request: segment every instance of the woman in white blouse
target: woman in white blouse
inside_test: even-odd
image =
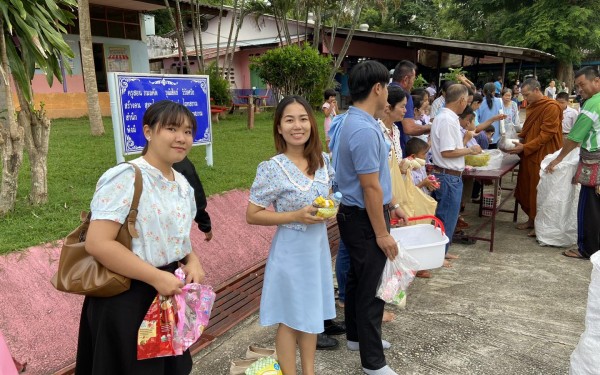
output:
[[[173,273],[181,263],[186,276],[185,282],[201,282],[205,275],[199,260],[192,250],[189,234],[196,209],[193,190],[185,178],[172,168],[173,164],[182,160],[191,149],[196,126],[195,118],[187,108],[180,104],[165,100],[149,106],[143,117],[143,130],[147,143],[141,157],[130,162],[138,166],[142,174],[143,190],[140,198],[135,226],[140,236],[132,240],[132,249],[128,249],[116,241],[116,236],[129,211],[134,191],[135,168],[129,164],[120,164],[106,171],[99,180],[91,204],[92,217],[86,240],[86,250],[107,268],[131,279],[131,289],[121,294],[107,298],[86,297],[83,304],[80,326],[75,370],[77,374],[161,374],[189,374],[193,365],[189,351],[179,356],[137,360],[137,338],[138,330],[150,305],[157,294],[168,296],[180,293],[184,284]]]

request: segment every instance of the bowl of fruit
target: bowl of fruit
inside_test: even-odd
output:
[[[322,196],[317,197],[313,202],[312,205],[317,208],[316,216],[321,217],[327,219],[332,217],[336,215],[338,210],[339,204],[341,200],[342,194],[338,192],[326,198]]]

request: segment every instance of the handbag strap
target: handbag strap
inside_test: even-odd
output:
[[[134,167],[135,172],[134,189],[134,193],[132,202],[131,207],[126,219],[128,231],[132,238],[138,238],[139,234],[135,228],[135,224],[137,216],[140,197],[143,190],[143,181],[141,171],[137,165],[133,163],[127,162],[129,164]]]

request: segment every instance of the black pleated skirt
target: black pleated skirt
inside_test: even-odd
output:
[[[80,322],[75,373],[79,375],[106,375],[110,374],[137,375],[186,375],[190,373],[192,368],[192,360],[188,349],[183,355],[177,356],[137,360],[137,338],[138,330],[157,292],[151,285],[137,280],[132,280],[130,290],[116,296],[105,298],[85,297]],[[175,262],[159,269],[174,272],[179,264]]]

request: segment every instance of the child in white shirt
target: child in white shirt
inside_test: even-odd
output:
[[[428,178],[425,165],[425,159],[430,147],[428,143],[417,137],[413,137],[407,142],[406,147],[405,154],[422,165],[417,169],[412,169],[411,171],[414,184],[426,194],[430,196],[432,191],[436,190],[438,185],[436,185],[435,181]]]
[[[564,138],[568,135],[574,124],[579,114],[577,110],[569,106],[569,94],[565,92],[562,92],[556,95],[556,100],[562,109],[563,110],[562,131]]]

